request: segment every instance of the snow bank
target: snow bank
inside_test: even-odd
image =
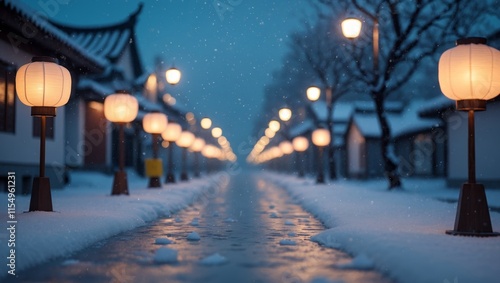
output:
[[[203,265],[209,266],[222,265],[228,262],[227,258],[223,256],[218,253],[216,253],[204,258],[199,262]]]
[[[373,267],[399,282],[450,282],[456,279],[460,282],[498,282],[500,275],[500,237],[492,238],[462,237],[445,235],[445,230],[453,228],[456,210],[456,204],[445,203],[436,199],[457,199],[459,191],[445,188],[443,180],[425,180],[405,182],[406,191],[387,192],[385,181],[337,181],[327,185],[316,185],[311,179],[299,179],[294,177],[274,174],[264,174],[267,179],[287,189],[292,198],[322,221],[329,229],[311,238],[323,245],[344,250],[354,256],[353,261],[342,268],[360,269]],[[500,195],[498,191],[487,191],[488,203],[498,205]],[[494,231],[500,231],[500,213],[490,212]]]
[[[79,172],[71,175],[71,184],[62,190],[52,190],[53,205],[55,212],[36,212],[24,213],[29,207],[30,196],[16,195],[16,256],[16,272],[41,263],[49,259],[69,254],[87,247],[96,242],[120,233],[146,224],[162,216],[168,215],[185,207],[199,198],[210,188],[220,183],[218,178],[226,176],[216,174],[187,182],[166,185],[161,189],[147,189],[148,180],[137,176],[132,172],[128,173],[130,196],[111,196],[112,176],[88,172]],[[0,233],[0,254],[7,254],[7,233]],[[0,277],[7,275],[7,266],[3,263],[0,267]],[[7,219],[7,209],[0,211],[1,219]],[[7,194],[0,194],[1,203],[7,203]]]
[[[194,232],[190,232],[186,237],[187,240],[190,241],[199,241],[201,239],[200,235],[196,232],[192,231]]]
[[[174,249],[163,247],[162,247],[157,250],[156,251],[154,255],[153,260],[155,263],[164,264],[173,263],[177,263],[178,261],[178,251]]]

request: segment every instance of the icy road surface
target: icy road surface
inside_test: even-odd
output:
[[[343,252],[323,247],[309,240],[312,236],[324,230],[323,225],[291,200],[284,190],[254,175],[243,174],[232,177],[218,188],[203,195],[199,201],[184,210],[146,226],[121,234],[99,243],[79,253],[26,270],[18,280],[25,282],[245,282],[388,282],[390,281],[372,270],[369,259],[353,258]]]

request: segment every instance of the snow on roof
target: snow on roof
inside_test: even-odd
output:
[[[27,5],[19,1],[7,0],[5,2],[6,7],[9,7],[19,14],[24,18],[28,19],[35,27],[53,36],[74,50],[87,59],[91,61],[100,67],[103,67],[110,63],[107,60],[92,53],[76,42],[71,39],[68,35],[48,21],[46,17],[40,16],[39,12],[35,10]]]
[[[406,134],[410,134],[440,126],[443,124],[443,120],[432,118],[423,118],[419,116],[419,111],[423,103],[420,99],[412,102],[404,108],[400,114],[392,113],[388,113],[386,114],[391,130],[391,137],[396,138]],[[377,116],[373,111],[369,113],[355,113],[353,117],[353,121],[357,126],[362,134],[366,137],[377,138],[381,136],[381,128]]]
[[[85,78],[81,78],[78,82],[77,87],[79,90],[88,88],[99,94],[103,97],[105,97],[110,94],[114,92],[114,89],[111,88],[93,80]]]
[[[310,119],[306,119],[299,124],[295,125],[294,126],[290,128],[289,133],[290,137],[294,137],[298,136],[303,135],[307,132],[315,128],[314,122]]]
[[[332,115],[334,122],[341,121],[348,121],[353,113],[354,109],[353,103],[343,102],[335,103],[333,105]],[[327,109],[325,101],[317,101],[311,104],[311,108],[318,120],[325,121],[327,117]]]
[[[424,102],[423,101],[420,108],[418,111],[420,115],[423,115],[428,116],[434,114],[436,114],[444,110],[454,106],[455,102],[452,100],[448,98],[443,95],[442,95],[431,99],[430,99]]]
[[[137,17],[142,9],[142,3],[137,10],[124,21],[116,24],[98,27],[76,27],[58,23],[52,21],[51,24],[68,34],[72,40],[96,56],[114,61],[121,55],[123,51],[132,39]]]

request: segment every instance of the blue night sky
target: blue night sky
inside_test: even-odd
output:
[[[177,100],[198,116],[207,116],[213,119],[215,126],[220,126],[231,143],[235,153],[244,158],[253,144],[249,144],[250,134],[255,116],[259,114],[263,99],[264,86],[272,81],[271,73],[281,65],[281,59],[287,48],[289,31],[302,27],[309,5],[307,1],[259,1],[241,0],[171,1],[144,1],[144,8],[138,19],[137,34],[138,44],[144,66],[149,71],[154,70],[154,60],[159,54],[168,67],[173,64],[183,72],[183,81],[168,92],[176,96]],[[61,23],[75,25],[92,26],[120,22],[138,8],[140,0],[126,1],[97,1],[55,0],[51,2],[62,3],[54,8],[49,18]],[[24,1],[36,9],[41,9],[37,1]],[[216,8],[217,1],[223,3],[227,9]]]

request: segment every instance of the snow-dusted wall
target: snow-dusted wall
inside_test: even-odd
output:
[[[31,115],[31,108],[21,103],[16,94],[15,134],[0,132],[0,138],[2,145],[0,148],[0,163],[28,164],[35,165],[39,163],[39,155],[40,139],[37,137],[33,137],[33,119]],[[65,114],[64,107],[57,108],[57,115],[55,118],[55,128],[54,139],[46,139],[46,163],[49,167],[52,164],[64,165],[64,150],[63,152],[65,137],[64,126]],[[11,62],[18,68],[27,63],[31,62],[32,57],[37,55],[29,54],[19,49],[15,48],[5,41],[0,41],[1,59],[7,62]]]
[[[500,127],[498,123],[500,120],[500,102],[493,103],[488,103],[486,111],[475,113],[476,142],[476,173],[478,182],[488,185],[500,186]],[[463,112],[457,111],[447,117],[448,147],[448,184],[452,186],[456,186],[466,181],[468,176],[468,153],[467,149],[468,141],[467,135],[468,129],[468,123],[467,112]]]
[[[357,126],[353,122],[348,130],[347,141],[347,162],[348,176],[355,177],[363,177],[366,173],[366,161],[362,161],[366,159],[365,151],[366,147],[365,140]]]

